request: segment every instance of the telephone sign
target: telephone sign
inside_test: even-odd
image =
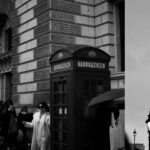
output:
[[[59,71],[71,68],[71,62],[69,61],[67,62],[65,62],[53,65],[52,67],[52,71],[53,71],[56,72],[54,71]]]
[[[105,64],[103,63],[91,62],[83,61],[79,61],[77,62],[78,66],[79,67],[92,68],[101,69],[105,69]]]

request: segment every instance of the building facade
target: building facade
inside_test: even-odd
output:
[[[50,72],[51,70],[49,60],[50,56],[59,49],[67,46],[78,45],[85,45],[98,48],[110,55],[111,59],[109,65],[109,69],[111,72],[111,89],[115,89],[124,88],[125,82],[124,78],[125,66],[124,24],[124,0],[0,0],[0,101],[6,102],[11,97],[18,112],[21,106],[28,105],[31,111],[42,100],[48,103],[50,102]],[[115,102],[119,109],[120,114],[118,120],[114,119],[114,113],[112,113],[112,124],[114,124],[113,128],[110,129],[110,145],[112,150],[116,147],[124,149],[124,97]],[[116,145],[116,142],[120,143],[117,139],[121,139],[122,144]]]
[[[37,104],[41,99],[49,103],[50,95],[49,90],[50,92],[50,70],[49,59],[52,53],[63,47],[70,45],[82,44],[96,47],[106,52],[111,56],[110,66],[112,82],[111,83],[111,88],[124,88],[124,73],[125,69],[124,46],[124,0],[1,0],[0,3],[0,100],[6,101],[10,96],[16,106],[20,106],[24,105],[33,106]]]

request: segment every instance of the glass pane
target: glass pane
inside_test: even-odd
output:
[[[54,107],[54,116],[59,117],[57,116],[63,115],[61,113],[61,109],[63,108],[60,107]]]
[[[64,79],[62,83],[63,85],[63,90],[64,92],[67,91],[67,81],[65,80]]]
[[[58,92],[60,92],[60,94],[63,90],[62,81],[59,81],[58,84]]]
[[[58,134],[58,140],[59,142],[63,142],[63,133],[59,131]]]
[[[55,150],[59,150],[59,144],[55,144],[54,147]]]
[[[96,91],[96,80],[91,80],[91,89],[92,91]]]
[[[57,82],[56,80],[53,84],[54,90],[54,92],[58,92],[58,87]]]
[[[67,107],[65,107],[64,110],[64,115],[67,115]]]
[[[83,80],[83,89],[84,93],[85,91],[89,91],[89,80]]]
[[[63,94],[61,93],[58,94],[59,100],[59,104],[62,104],[63,102]]]
[[[64,97],[62,93],[57,93],[55,94],[54,95],[54,104],[63,104],[63,101]]]
[[[63,130],[67,130],[67,119],[62,119],[63,125]]]
[[[54,94],[54,104],[58,104],[59,102],[58,94]]]
[[[99,94],[103,92],[104,90],[103,86],[103,82],[100,80],[98,80],[97,85],[97,93]]]
[[[53,149],[58,150],[67,150],[67,146],[62,144],[55,144],[55,148]]]
[[[63,132],[63,143],[67,143],[67,132]]]
[[[67,133],[62,131],[55,131],[54,136],[55,142],[66,143],[67,141]]]
[[[98,91],[94,90],[92,91],[91,92],[91,98],[96,97],[97,96],[97,92]]]
[[[67,130],[67,119],[62,119],[58,118],[54,120],[54,129],[61,130]]]
[[[67,104],[67,93],[63,93],[63,104]]]
[[[61,107],[59,107],[59,115],[63,115],[63,108]]]
[[[58,132],[54,132],[54,141],[57,142],[58,142]]]
[[[62,120],[55,119],[54,122],[54,129],[63,129],[63,124]]]

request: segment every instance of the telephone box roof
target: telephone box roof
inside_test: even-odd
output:
[[[86,45],[70,45],[72,46],[68,46],[60,49],[53,53],[50,58],[50,62],[52,62],[65,59],[72,58],[72,57],[77,58],[86,58],[95,59],[96,61],[96,59],[100,60],[98,59],[104,60],[109,62],[110,61],[110,57],[107,53],[102,50],[98,48]]]

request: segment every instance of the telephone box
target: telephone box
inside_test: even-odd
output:
[[[69,46],[65,48],[59,50],[52,54],[50,58],[51,73],[50,74],[50,92],[51,96],[50,100],[51,110],[51,150],[92,150],[101,149],[103,150],[108,149],[109,141],[108,131],[105,132],[105,126],[107,126],[105,122],[107,115],[101,111],[105,109],[105,106],[102,106],[99,112],[97,107],[90,109],[87,106],[91,99],[96,96],[110,89],[110,75],[109,66],[110,56],[103,51],[97,48],[83,45],[76,45],[74,46]],[[98,112],[102,113],[103,119],[96,117]],[[106,141],[108,137],[108,143]]]

